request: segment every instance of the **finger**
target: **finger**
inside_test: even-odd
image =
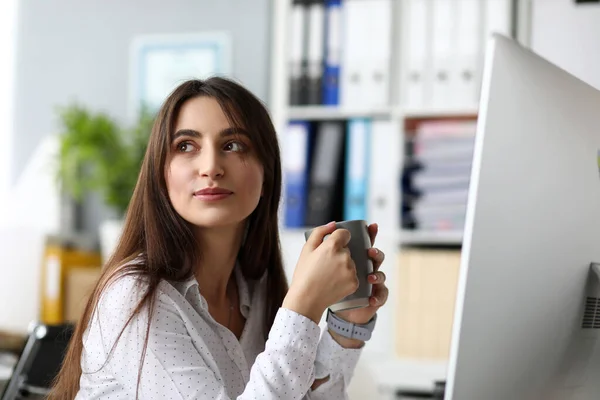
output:
[[[350,249],[347,247],[341,247],[337,249],[336,248],[336,252],[342,261],[347,263],[349,264],[353,262]]]
[[[368,278],[369,282],[373,284],[382,284],[386,281],[386,277],[385,273],[381,271],[378,271],[374,273],[369,275]]]
[[[380,250],[376,248],[370,248],[368,251],[368,255],[373,261],[373,268],[375,272],[379,269],[385,258],[385,254]]]
[[[341,229],[336,229],[330,236],[328,240],[331,240],[337,248],[342,248],[347,246],[350,240],[351,236],[350,232],[349,230],[340,228]]]
[[[373,294],[370,298],[369,301],[370,305],[377,307],[381,307],[382,306],[387,302],[389,295],[389,289],[384,285],[379,286],[379,285],[374,287]]]
[[[335,222],[331,222],[327,224],[317,227],[312,230],[310,235],[306,242],[307,245],[312,249],[317,248],[323,241],[325,236],[334,232],[336,228]]]
[[[371,243],[371,246],[373,246],[378,232],[378,225],[375,223],[369,225],[368,228],[369,235]]]

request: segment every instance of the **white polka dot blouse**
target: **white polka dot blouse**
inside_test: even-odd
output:
[[[262,335],[263,313],[266,303],[266,274],[259,280],[246,280],[237,265],[234,270],[239,292],[240,311],[246,320],[240,340],[228,329],[215,321],[209,313],[207,302],[199,292],[197,280],[193,277],[184,282],[162,281],[158,287],[138,393],[140,399],[178,400],[187,399],[224,400],[229,399],[249,400],[302,399],[347,399],[346,392],[362,350],[342,348],[327,331],[305,316],[284,308],[279,309],[266,341]],[[148,311],[136,315],[124,330],[109,358],[109,353],[115,341],[140,298],[140,279],[127,275],[115,281],[105,290],[84,334],[81,367],[80,389],[76,399],[134,399],[146,334]],[[313,391],[310,387],[315,379],[329,376],[329,380]]]

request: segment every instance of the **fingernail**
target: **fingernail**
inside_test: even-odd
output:
[[[373,248],[373,252],[376,254],[378,254],[379,251],[375,248]]]
[[[373,281],[377,281],[378,278],[376,274],[372,274],[374,275],[371,275],[371,277]]]

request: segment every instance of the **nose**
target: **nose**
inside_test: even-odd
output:
[[[199,157],[199,172],[201,176],[210,178],[211,179],[217,179],[223,177],[224,173],[224,167],[222,158],[220,152],[213,146],[208,146],[202,150]]]

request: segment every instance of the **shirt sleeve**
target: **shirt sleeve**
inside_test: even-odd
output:
[[[168,296],[158,290],[140,381],[139,397],[145,399],[195,399],[226,400],[230,399],[217,367],[209,354],[201,351],[202,347],[194,344],[179,313]],[[303,399],[314,381],[315,359],[319,343],[320,327],[313,321],[288,309],[279,308],[263,352],[258,355],[250,371],[249,381],[237,400],[256,399]],[[121,278],[119,283],[106,290],[100,303],[97,317],[92,320],[91,331],[97,330],[101,337],[103,352],[107,354],[141,296],[136,295],[137,291],[133,279]],[[148,314],[144,311],[132,319],[123,332],[107,364],[111,373],[131,395],[135,396],[139,367],[144,345]]]
[[[322,336],[319,344],[315,361],[315,378],[323,378],[329,375],[329,380],[321,385],[315,390],[309,390],[306,396],[306,400],[337,400],[348,399],[347,390],[364,347],[357,349],[345,348],[335,341],[327,329],[325,329]]]

